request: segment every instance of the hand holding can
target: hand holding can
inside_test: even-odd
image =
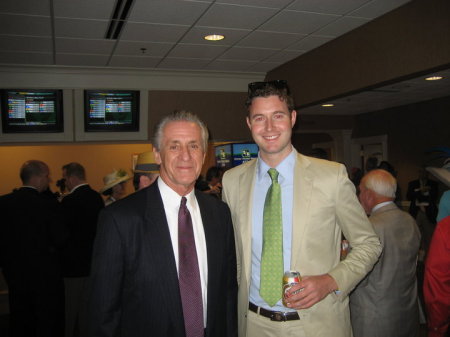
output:
[[[287,306],[286,299],[287,292],[290,290],[293,285],[297,284],[301,281],[301,277],[299,272],[297,271],[286,271],[283,276],[283,286],[282,301],[284,306]],[[300,290],[296,291],[299,292]]]

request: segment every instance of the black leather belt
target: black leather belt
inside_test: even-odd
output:
[[[300,318],[297,312],[288,312],[272,311],[259,307],[254,304],[250,302],[249,303],[249,310],[250,310],[262,316],[269,318],[273,321],[278,321],[280,322],[285,321],[296,320],[300,320]]]

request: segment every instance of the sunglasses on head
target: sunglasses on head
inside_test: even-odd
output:
[[[254,82],[248,84],[248,95],[251,96],[258,90],[262,90],[267,88],[274,87],[272,88],[283,90],[281,89],[286,89],[287,96],[288,95],[290,95],[290,91],[286,80],[274,80],[270,81]]]

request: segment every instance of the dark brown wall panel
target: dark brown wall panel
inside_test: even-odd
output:
[[[338,38],[271,71],[267,75],[267,79],[286,79],[290,84],[298,105],[303,105],[316,102],[390,81],[437,68],[450,65],[450,0],[414,0],[409,3]]]

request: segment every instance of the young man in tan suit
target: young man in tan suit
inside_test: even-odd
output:
[[[293,101],[285,81],[255,82],[249,85],[249,95],[246,103],[248,110],[247,122],[254,140],[259,146],[258,158],[226,172],[223,178],[223,198],[230,207],[235,228],[237,252],[239,292],[238,297],[238,328],[240,337],[249,336],[298,336],[351,337],[350,315],[348,305],[348,294],[373,266],[381,251],[380,243],[356,196],[354,186],[349,180],[344,166],[333,162],[307,157],[296,152],[291,143],[291,133],[297,117]],[[260,292],[262,253],[266,239],[263,234],[263,213],[266,192],[272,184],[267,169],[276,169],[281,192],[282,224],[282,272],[274,278],[280,280],[276,286],[280,290],[277,302],[270,304]],[[281,299],[281,283],[284,270],[298,270],[303,277],[302,281],[289,292],[288,307],[283,306]],[[353,247],[345,260],[340,261],[340,249],[342,232]]]

